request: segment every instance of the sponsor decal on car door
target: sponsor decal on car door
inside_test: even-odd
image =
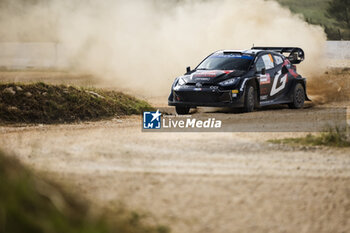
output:
[[[271,97],[283,91],[286,87],[288,80],[288,72],[285,67],[287,59],[285,62],[282,57],[278,55],[273,55],[276,66],[277,73],[276,73],[274,78],[273,83],[270,94]]]
[[[287,80],[287,74],[284,75],[282,74],[282,70],[279,70],[276,74],[274,78],[273,84],[271,89],[270,96],[273,96],[280,92],[285,88]]]

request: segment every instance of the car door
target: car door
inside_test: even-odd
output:
[[[261,74],[258,76],[260,84],[260,99],[263,103],[263,101],[267,101],[271,99],[270,95],[273,81],[275,73],[277,73],[275,67],[274,60],[271,54],[267,53],[262,55],[257,59],[256,65],[256,69],[257,73],[261,73],[264,68],[265,70],[265,74]]]
[[[269,97],[270,100],[275,100],[284,95],[287,89],[288,75],[288,69],[284,68],[283,67],[284,60],[282,56],[274,54],[275,55],[272,55],[274,62],[275,67],[272,70],[273,75],[271,81],[271,87]]]

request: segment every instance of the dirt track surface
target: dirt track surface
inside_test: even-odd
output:
[[[150,221],[154,220],[171,227],[173,233],[213,233],[248,232],[350,232],[350,149],[334,149],[318,147],[310,148],[273,145],[265,141],[271,139],[305,135],[305,133],[141,133],[141,117],[136,116],[105,121],[65,125],[44,125],[16,127],[4,126],[0,127],[0,147],[17,155],[20,160],[54,180],[72,186],[75,192],[89,199],[94,205],[114,209],[122,203],[130,209],[148,213]],[[67,77],[65,73],[55,73],[48,77],[46,73],[10,72],[1,72],[0,77],[1,81],[17,81],[26,82],[39,81],[85,85],[95,85],[94,80],[79,76]],[[222,113],[218,112],[212,114],[236,119],[237,125],[250,119],[258,124],[262,117],[267,118],[278,115],[293,115],[293,110],[283,108],[265,110],[247,114]],[[339,107],[349,106],[350,102],[341,102],[299,110],[299,119],[289,118],[299,121],[307,118],[308,114],[317,114],[316,108]],[[149,99],[155,106],[166,107],[166,97]],[[327,93],[331,90],[337,90],[332,96],[343,96],[341,90],[329,87],[327,82]],[[209,114],[200,109],[198,115]],[[284,117],[276,117],[285,123]],[[324,90],[317,87],[320,93]]]
[[[46,172],[48,176],[57,181],[71,184],[76,192],[80,193],[97,205],[108,208],[113,208],[121,202],[131,209],[147,212],[158,222],[169,225],[174,233],[193,232],[199,233],[206,232],[220,233],[235,232],[350,232],[350,149],[296,148],[269,144],[265,141],[270,138],[303,135],[303,133],[175,133],[141,133],[141,117],[135,116],[107,121],[67,125],[16,127],[0,127],[0,143],[4,149],[16,153],[20,159],[34,169]],[[274,114],[268,110],[265,114]]]

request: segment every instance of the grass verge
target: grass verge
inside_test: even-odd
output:
[[[339,147],[350,147],[350,140],[345,131],[339,130],[341,129],[335,128],[337,129],[330,129],[329,131],[316,135],[309,134],[305,137],[297,138],[293,138],[277,139],[269,140],[267,141],[273,143],[278,144],[290,144],[295,145],[314,146],[318,146]]]
[[[7,123],[60,123],[81,121],[88,120],[96,120],[115,116],[119,116],[135,114],[140,114],[144,111],[154,109],[146,102],[120,92],[112,91],[108,91],[100,89],[90,89],[61,85],[54,85],[42,83],[28,84],[10,83],[8,84],[0,84],[0,122]]]
[[[57,185],[44,180],[34,175],[17,161],[6,156],[0,150],[0,232],[23,233],[38,233],[42,232],[59,233],[115,233],[119,232],[128,233],[165,233],[169,232],[169,228],[162,226],[150,226],[145,224],[137,213],[127,213],[104,216],[92,214],[90,210],[85,202],[80,201],[65,192]]]
[[[331,0],[305,0],[301,1],[291,0],[275,0],[283,6],[288,7],[293,13],[302,14],[304,17],[306,22],[309,23],[319,25],[323,27],[327,36],[329,40],[349,40],[350,36],[350,31],[344,27],[340,27],[335,19],[327,17],[327,9]]]

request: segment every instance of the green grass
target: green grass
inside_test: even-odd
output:
[[[334,26],[334,21],[326,17],[326,11],[328,4],[331,0],[305,0],[301,1],[291,0],[277,0],[280,4],[289,8],[292,12],[297,13],[303,14],[306,19],[310,19],[310,21],[316,24],[320,24],[329,26]]]
[[[140,114],[144,111],[154,109],[146,102],[120,92],[110,91],[99,89],[89,89],[70,86],[58,85],[53,85],[42,83],[28,84],[10,83],[8,84],[0,84],[0,122],[7,123],[61,123],[91,120],[95,120],[117,116],[136,114]]]
[[[268,140],[268,142],[279,144],[303,145],[308,146],[318,146],[339,147],[350,147],[350,139],[347,135],[345,131],[339,130],[337,127],[336,129],[332,129],[327,132],[322,133],[318,135],[315,135],[309,134],[305,137],[297,138],[290,138],[280,139]]]
[[[24,167],[17,161],[6,156],[0,150],[0,232],[17,233],[100,233],[166,233],[170,230],[164,226],[150,226],[145,224],[139,214],[125,211],[118,213],[108,213],[108,216],[103,216],[91,213],[89,206],[84,202],[67,193],[61,188],[55,184],[42,179],[35,175]]]
[[[328,39],[332,39],[336,40],[340,39],[338,30],[340,30],[342,39],[350,39],[350,32],[338,27],[335,20],[327,17],[327,13],[326,13],[328,5],[331,0],[305,0],[301,1],[293,0],[275,0],[282,5],[288,8],[295,13],[302,14],[307,22],[314,24],[320,25],[324,27],[328,37]]]

